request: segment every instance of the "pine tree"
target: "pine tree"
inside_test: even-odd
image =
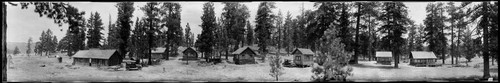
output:
[[[479,23],[474,23],[477,24],[476,28],[483,28],[481,29],[483,30],[479,29],[477,31],[478,35],[481,31],[482,33],[481,39],[482,38],[483,39],[482,44],[482,48],[481,50],[484,64],[483,78],[488,78],[491,76],[490,73],[489,60],[491,55],[489,54],[495,54],[494,50],[495,52],[496,50],[496,54],[498,54],[498,17],[498,2],[493,3],[485,1],[479,4],[468,9],[467,10],[467,15],[470,16],[471,20],[475,21],[480,18]],[[471,2],[465,2],[461,4],[463,8],[464,7],[471,4]],[[492,48],[488,46],[497,46]],[[489,43],[492,42],[494,43]]]
[[[275,78],[276,80],[277,81],[278,81],[280,76],[284,74],[285,74],[284,71],[283,64],[282,66],[283,61],[280,55],[274,55],[276,56],[272,56],[269,58],[271,62],[269,64],[271,68],[270,71],[269,75]]]
[[[384,21],[384,25],[383,26],[379,28],[382,34],[388,34],[382,37],[382,39],[383,44],[381,45],[383,46],[385,50],[389,50],[392,52],[394,59],[395,68],[398,68],[399,61],[399,57],[402,53],[403,50],[401,50],[402,47],[405,43],[405,39],[401,37],[403,33],[407,33],[406,32],[405,26],[409,25],[409,20],[407,17],[407,8],[403,3],[399,2],[385,2],[383,6],[384,7],[384,11],[380,19]]]
[[[271,29],[275,27],[274,25],[273,27],[273,19],[271,19],[275,17],[275,15],[273,15],[271,10],[275,8],[275,3],[271,2],[261,2],[257,11],[257,15],[255,19],[256,21],[256,30],[255,28],[257,43],[259,46],[260,47],[259,50],[264,53],[264,54],[268,52],[267,47],[271,41],[270,38],[271,40],[270,34],[271,36]],[[265,60],[266,55],[262,58]]]
[[[118,15],[117,24],[117,28],[115,29],[119,35],[118,39],[120,40],[118,41],[122,41],[124,42],[119,42],[118,47],[119,52],[122,57],[123,58],[128,51],[126,50],[128,46],[128,40],[130,36],[131,25],[132,21],[131,17],[133,16],[132,13],[134,12],[135,8],[133,7],[134,3],[132,2],[120,2],[115,5],[118,9]]]
[[[87,43],[87,47],[92,48],[98,48],[102,46],[100,43],[100,42],[103,37],[100,35],[104,34],[100,32],[104,29],[103,26],[102,20],[99,13],[97,12],[94,13],[96,14],[91,13],[91,17],[89,18],[87,22],[88,22],[87,25],[88,29],[89,29],[87,33],[88,33],[87,37],[88,39]]]
[[[27,48],[26,52],[27,56],[31,56],[30,55],[32,51],[32,47],[31,49],[32,43],[32,39],[31,36],[28,40],[27,44]]]
[[[242,38],[244,38],[244,35],[246,22],[248,19],[250,15],[247,6],[238,2],[223,2],[225,5],[223,9],[221,19],[224,19],[222,20],[224,31],[226,33],[224,33],[226,40],[224,41],[228,44],[224,46],[230,47],[228,48],[230,49],[226,49],[226,58],[229,51],[233,51],[239,48],[241,44],[242,45],[244,45],[240,42],[246,41]]]
[[[79,50],[83,50],[85,46],[85,33],[86,29],[85,24],[86,23],[84,17],[83,19],[84,12],[79,12],[78,9],[72,6],[69,6],[67,10],[68,18],[69,29],[67,30],[66,37],[68,37],[69,43],[68,51],[68,55],[71,56]]]
[[[18,47],[16,46],[13,52],[14,55],[20,54],[20,51]]]
[[[319,52],[317,57],[314,61],[315,63],[313,67],[312,71],[314,74],[312,77],[314,81],[318,82],[333,81],[347,81],[346,78],[351,75],[352,75],[352,69],[349,65],[348,63],[350,59],[353,54],[349,52],[344,49],[345,45],[341,43],[341,38],[336,36],[339,34],[336,34],[339,30],[335,28],[331,28],[326,31],[324,35],[320,40],[321,42]],[[330,25],[331,27],[334,25]]]
[[[247,30],[246,28],[247,33],[246,34],[246,39],[245,37],[246,41],[246,45],[253,45],[254,43],[255,38],[254,37],[254,28],[253,30],[252,26],[248,20],[247,22],[247,26],[246,24]]]
[[[136,29],[138,28],[140,29],[136,32],[138,37],[143,37],[140,35],[144,34],[142,32],[148,36],[146,37],[141,38],[144,40],[147,40],[147,42],[139,42],[142,43],[147,43],[147,45],[137,46],[139,48],[135,50],[143,51],[143,49],[141,48],[148,48],[148,64],[151,65],[151,56],[152,49],[157,47],[158,45],[154,42],[158,42],[158,39],[161,37],[158,37],[158,34],[161,34],[160,19],[160,12],[159,3],[155,2],[149,2],[143,7],[141,7],[141,10],[144,11],[145,15],[144,20],[146,22],[142,23],[138,22],[139,20],[136,21]],[[148,29],[143,29],[142,27],[146,28]],[[147,47],[142,47],[144,46],[146,46]],[[137,26],[140,25],[142,26]]]
[[[198,38],[197,42],[199,42],[199,45],[197,46],[200,51],[206,54],[212,54],[212,49],[216,43],[214,37],[216,37],[214,33],[217,28],[216,18],[214,10],[214,4],[211,2],[206,2],[208,3],[204,3],[203,10],[203,14],[200,18],[202,19],[202,24],[200,25],[202,29],[201,35]],[[208,58],[207,61],[209,61]]]
[[[169,57],[169,56],[176,55],[177,55],[177,49],[181,42],[182,36],[182,29],[180,24],[181,16],[181,7],[179,3],[163,3],[161,9],[167,10],[167,11],[160,13],[163,15],[164,19],[162,19],[165,24],[164,25],[166,28],[167,26],[167,31],[164,33],[167,35],[166,40],[166,44],[165,46],[168,50],[166,58],[168,61]]]
[[[138,59],[142,59],[147,57],[150,62],[151,60],[151,55],[149,55],[150,51],[148,40],[148,36],[147,31],[148,31],[148,27],[144,26],[145,20],[143,19],[139,20],[137,17],[134,30],[132,30],[132,34],[129,40],[132,40],[128,43],[131,43],[130,46],[131,49],[129,49],[130,51],[129,57],[135,57]]]
[[[191,47],[192,46],[191,43],[192,42],[190,36],[191,38],[191,33],[192,35],[191,30],[188,22],[186,25],[185,33],[183,34],[185,34],[184,38],[185,36],[185,41],[184,42],[186,47]]]
[[[443,32],[445,28],[444,21],[445,21],[445,17],[443,14],[443,12],[445,12],[443,7],[443,3],[439,3],[435,4],[433,3],[431,3],[427,5],[426,9],[429,14],[427,14],[427,18],[424,21],[424,23],[426,27],[424,30],[427,32],[426,35],[425,39],[429,44],[429,49],[438,55],[440,55],[443,63],[444,64],[446,63],[444,62],[446,58],[445,54],[446,54],[445,50],[447,45],[447,38],[445,37],[445,33]]]

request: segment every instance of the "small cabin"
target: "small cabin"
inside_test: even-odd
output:
[[[292,53],[293,56],[294,54],[293,62],[297,65],[303,65],[312,66],[314,62],[313,59],[313,58],[315,54],[312,50],[308,49],[300,48],[296,48]]]
[[[392,56],[392,52],[386,51],[380,51],[376,52],[376,62],[383,65],[391,65],[392,59],[393,59]]]
[[[233,57],[233,62],[234,60],[236,64],[256,64],[257,62],[255,61],[255,57],[259,55],[260,55],[257,51],[253,50],[248,46],[244,46],[244,47],[238,49],[231,54],[235,57]]]
[[[151,52],[151,58],[157,60],[163,59],[165,55],[166,49],[167,48],[159,47],[158,48],[152,49]]]
[[[98,49],[91,49],[87,50],[81,50],[76,53],[72,56],[73,58],[73,65],[80,65],[100,67],[101,66],[107,66],[120,65],[122,60],[122,57],[121,57],[116,49],[108,49],[104,50]]]
[[[186,48],[183,52],[182,50],[183,56],[183,60],[198,60],[198,54],[194,48],[190,47],[188,48]]]
[[[417,66],[436,66],[438,65],[434,63],[437,61],[437,58],[433,52],[427,51],[412,51],[410,54],[410,65]]]

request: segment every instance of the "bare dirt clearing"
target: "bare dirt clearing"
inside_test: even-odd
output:
[[[72,59],[66,56],[63,57],[63,63],[58,63],[56,58],[49,58],[45,56],[29,56],[13,56],[13,63],[7,71],[8,77],[8,81],[92,81],[275,81],[269,74],[270,67],[267,62],[262,63],[260,60],[258,64],[237,65],[225,62],[214,65],[207,65],[202,61],[190,61],[186,65],[186,61],[182,61],[177,59],[167,61],[163,61],[161,65],[156,65],[145,67],[141,70],[137,71],[115,71],[103,70],[93,67],[75,65],[71,65]],[[352,80],[371,81],[398,80],[413,80],[417,81],[424,80],[429,80],[433,78],[442,78],[471,76],[475,75],[482,76],[482,58],[474,58],[473,62],[469,63],[469,67],[451,67],[451,65],[444,65],[440,67],[417,67],[409,66],[408,63],[401,63],[399,68],[392,68],[394,65],[380,65],[375,63],[375,61],[360,61],[360,64],[352,65],[354,75],[347,78]],[[292,68],[285,67],[285,74],[280,77],[280,81],[309,81],[311,77],[311,67],[301,68],[292,67]],[[491,76],[498,76],[498,68],[496,65],[492,67]],[[477,63],[481,67],[474,68]],[[41,67],[41,65],[45,65],[45,67]]]

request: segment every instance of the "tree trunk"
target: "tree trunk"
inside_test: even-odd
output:
[[[451,59],[451,64],[454,64],[454,53],[455,55],[454,50],[454,40],[453,42],[454,38],[454,31],[453,26],[454,24],[453,23],[455,22],[451,23],[451,27],[452,25],[451,30],[451,47],[450,51]]]
[[[488,31],[488,24],[482,24],[480,25],[483,29],[483,50],[482,48],[483,56],[483,60],[484,66],[483,71],[484,69],[483,74],[484,72],[483,77],[484,78],[488,78],[490,77],[489,62],[489,54],[488,49],[489,45],[488,38],[489,40]],[[488,5],[487,7],[488,2],[483,2],[482,5],[482,11],[483,17],[481,18],[485,19],[481,22],[484,23],[485,23],[489,22],[487,17],[484,16],[488,16],[487,13],[488,10],[487,9]]]
[[[361,4],[358,4],[357,18],[356,27],[356,31],[355,46],[354,53],[354,57],[353,57],[354,59],[352,63],[352,64],[356,64],[358,63],[359,49],[360,45],[359,44],[359,35],[360,19],[360,15],[361,17],[360,10]]]

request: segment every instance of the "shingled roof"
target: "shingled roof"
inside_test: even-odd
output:
[[[181,52],[183,53],[188,52],[186,51],[190,49],[196,52],[196,49],[192,47],[189,47],[185,49]]]
[[[411,54],[410,58],[417,59],[437,59],[437,58],[433,52],[427,51],[412,51]]]
[[[293,54],[297,54],[295,53],[300,52],[302,54],[309,54],[314,55],[315,54],[312,50],[303,48],[297,48],[291,53]]]
[[[108,49],[104,50],[98,49],[90,49],[88,50],[81,50],[76,53],[74,53],[76,54],[72,56],[75,58],[93,58],[104,59],[108,59],[116,52],[118,51],[115,49]]]
[[[156,48],[151,50],[153,51],[150,53],[164,53],[166,48],[160,47]]]
[[[252,47],[250,46],[245,46],[243,47],[242,47],[238,49],[232,53],[230,54],[240,54],[247,49],[251,50],[251,51],[257,55],[261,55],[256,51],[257,50],[258,50],[259,49],[254,47],[254,48],[253,50]],[[256,49],[255,51],[254,49]]]
[[[386,51],[377,51],[376,53],[376,57],[392,57],[392,52]]]

